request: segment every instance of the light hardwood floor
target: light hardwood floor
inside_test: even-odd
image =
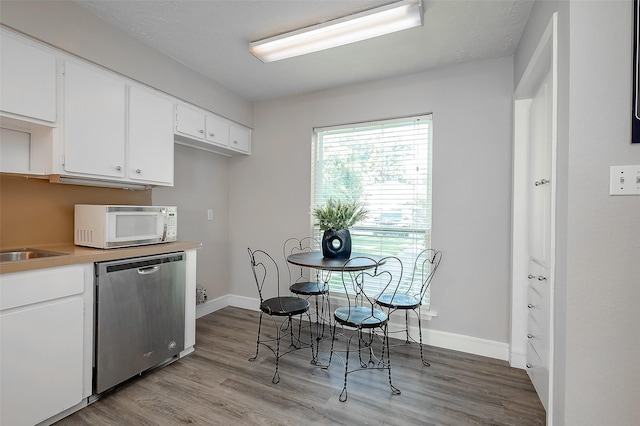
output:
[[[433,347],[425,347],[430,367],[422,366],[417,345],[400,345],[391,348],[393,384],[402,391],[402,395],[391,395],[386,371],[361,371],[349,375],[348,400],[343,403],[338,400],[343,380],[343,364],[335,358],[328,371],[310,364],[310,353],[308,349],[293,352],[280,359],[280,384],[271,384],[275,361],[271,352],[262,347],[257,361],[247,361],[255,352],[258,312],[228,307],[197,320],[196,352],[170,365],[134,379],[80,411],[58,422],[58,426],[89,425],[298,425],[307,424],[330,425],[509,425],[520,426],[545,424],[545,412],[525,371],[509,367],[507,362]],[[321,341],[319,361],[326,363],[331,339]]]

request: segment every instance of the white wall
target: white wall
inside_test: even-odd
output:
[[[256,297],[246,252],[247,246],[264,249],[281,256],[281,245],[288,236],[309,234],[311,143],[313,127],[432,112],[434,121],[433,208],[432,245],[445,254],[432,289],[432,308],[438,312],[438,317],[427,324],[428,328],[504,343],[508,342],[509,314],[510,193],[512,121],[513,67],[512,58],[502,58],[451,67],[444,69],[256,104],[254,113],[253,156],[230,162],[230,190],[231,280],[234,294]]]
[[[609,165],[640,164],[640,144],[630,145],[632,1],[608,1],[536,2],[515,59],[517,76],[532,54],[529,47],[535,44],[554,10],[559,13],[559,95],[557,263],[556,286],[553,421],[553,425],[635,425],[640,417],[640,330],[640,261],[640,197],[612,197],[608,195]]]
[[[206,288],[209,301],[232,292],[229,285],[229,253],[227,249],[229,239],[228,224],[229,220],[228,211],[229,194],[228,165],[228,158],[216,154],[176,144],[175,175],[174,187],[158,187],[153,189],[152,200],[155,205],[178,205],[178,235],[181,240],[202,242],[202,247],[197,252],[197,284]],[[213,209],[213,220],[209,221],[207,217],[207,209]]]

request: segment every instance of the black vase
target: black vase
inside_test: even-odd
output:
[[[327,258],[346,259],[350,257],[351,253],[351,245],[352,247],[350,231],[347,229],[342,229],[338,230],[325,230],[322,239],[322,247],[323,257]]]

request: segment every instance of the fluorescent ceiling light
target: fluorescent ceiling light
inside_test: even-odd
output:
[[[309,27],[262,40],[250,43],[250,52],[261,60],[266,63],[319,51],[387,34],[422,25],[422,19],[421,0],[404,0],[395,3]]]

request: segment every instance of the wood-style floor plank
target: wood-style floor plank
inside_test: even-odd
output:
[[[432,367],[422,366],[417,345],[406,345],[392,338],[391,360],[393,384],[402,391],[401,395],[391,395],[386,370],[358,371],[348,376],[348,400],[344,403],[337,400],[342,389],[344,365],[335,356],[328,370],[310,364],[311,354],[309,348],[293,352],[280,359],[280,384],[271,384],[274,368],[274,359],[271,352],[262,347],[256,362],[247,361],[255,352],[258,312],[228,307],[197,320],[196,351],[172,364],[134,379],[80,411],[58,422],[58,426],[93,425],[235,425],[382,425],[499,425],[536,426],[545,424],[545,412],[526,373],[508,366],[506,362],[434,347],[425,347],[425,355]],[[319,362],[327,365],[331,340],[326,338],[320,342]],[[264,321],[265,332],[273,334],[273,326]],[[355,366],[358,358],[351,358],[349,366]]]

